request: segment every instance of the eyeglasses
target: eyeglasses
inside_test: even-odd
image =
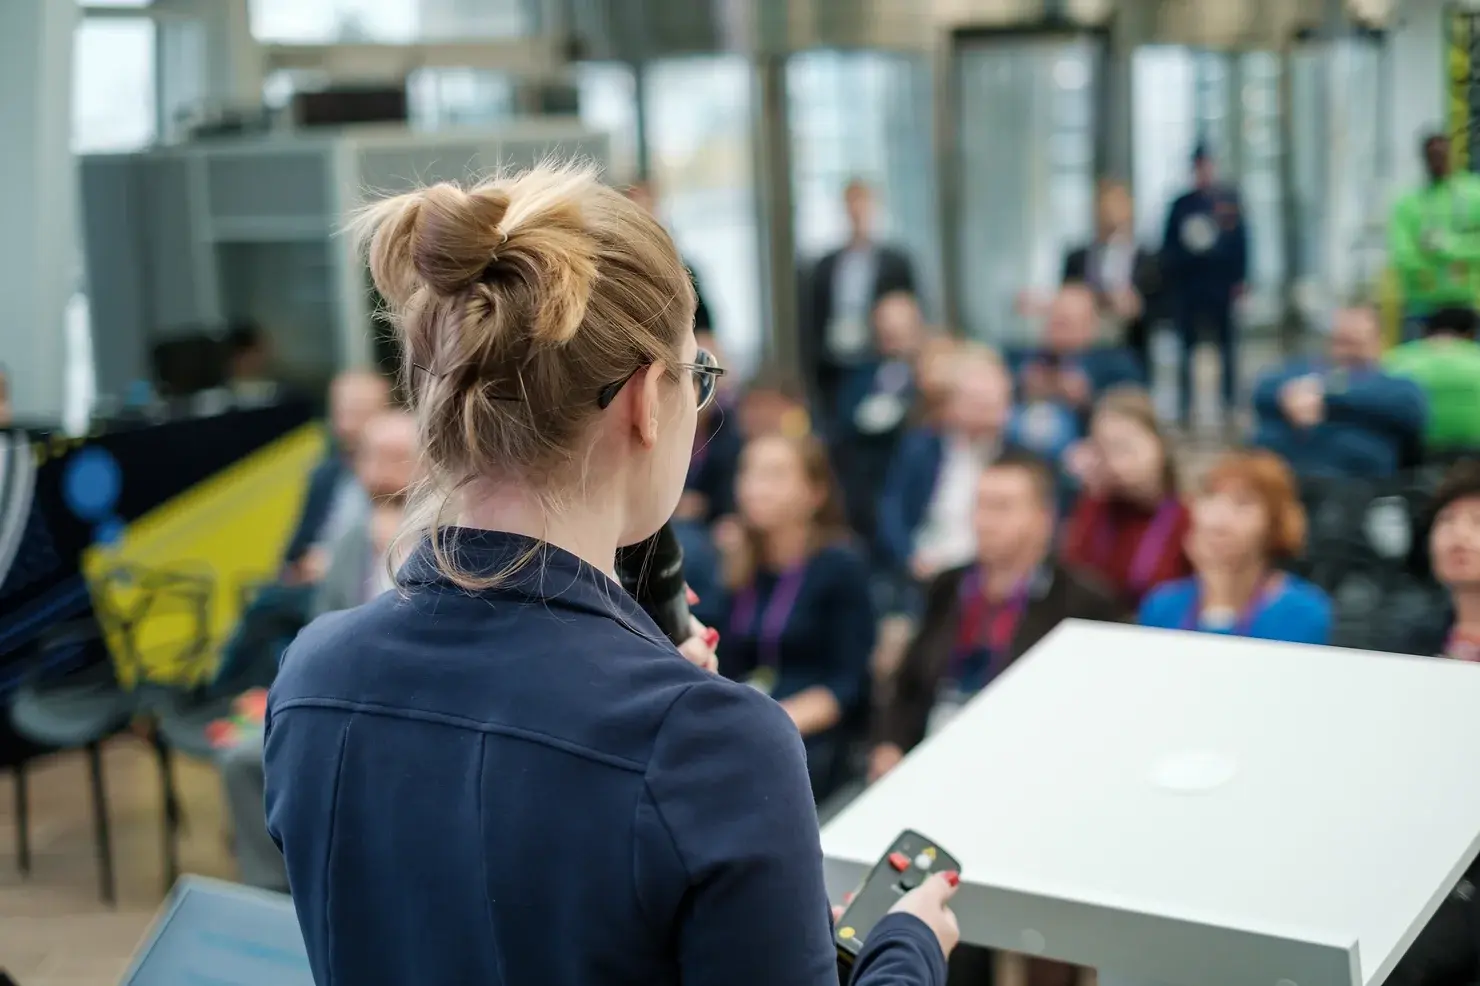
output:
[[[712,401],[716,393],[718,378],[726,373],[725,369],[719,366],[714,356],[706,350],[698,349],[694,362],[677,364],[678,368],[690,371],[694,378],[698,410],[704,410]],[[597,401],[598,407],[604,410],[615,400],[618,394],[644,366],[639,366],[621,379],[605,385],[598,394]]]

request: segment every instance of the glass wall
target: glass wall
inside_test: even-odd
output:
[[[131,151],[144,147],[156,140],[158,124],[155,80],[156,28],[154,22],[146,17],[111,18],[83,19],[76,29],[73,71],[72,146],[76,153]]]
[[[1090,239],[1093,225],[1093,192],[1096,175],[1096,90],[1102,48],[1089,39],[1039,38],[980,39],[960,46],[957,56],[959,214],[956,238],[960,311],[964,329],[969,335],[999,343],[1021,342],[1029,338],[1033,325],[1017,314],[1017,299],[1025,289],[1050,287],[1059,283],[1065,251]]]
[[[530,28],[526,0],[251,0],[252,33],[261,40],[288,43],[321,43],[339,41],[406,42],[416,40],[457,40],[521,36]]]
[[[760,354],[764,331],[758,241],[754,151],[752,146],[753,74],[750,64],[741,56],[722,55],[660,60],[647,66],[641,90],[647,122],[651,171],[664,219],[700,280],[730,361],[742,369],[753,367]]]
[[[615,184],[631,183],[639,172],[638,151],[637,89],[635,73],[631,66],[621,63],[593,62],[577,65],[577,85],[581,119],[587,126],[608,133],[611,160],[609,174]]]
[[[430,68],[413,71],[407,79],[408,108],[411,127],[429,130],[457,127],[489,126],[508,119],[514,114],[515,84],[511,77],[502,73],[466,68]]]
[[[879,236],[908,250],[915,263],[927,312],[940,313],[940,233],[934,148],[932,69],[927,57],[880,52],[815,51],[798,54],[789,59],[786,72],[797,251],[799,260],[806,261],[840,245],[848,234],[841,190],[851,178],[869,182],[879,196]]]

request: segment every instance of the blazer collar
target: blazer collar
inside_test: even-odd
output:
[[[493,587],[469,593],[440,571],[431,538],[423,539],[400,568],[396,584],[412,591],[423,588],[462,593],[493,599],[517,599],[584,611],[618,620],[645,637],[667,639],[627,591],[612,578],[564,549],[523,535],[492,530],[452,527],[437,532],[442,554],[459,569],[479,578],[501,577]]]

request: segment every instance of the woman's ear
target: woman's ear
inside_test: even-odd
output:
[[[665,371],[661,364],[654,363],[641,372],[633,382],[640,385],[632,388],[634,392],[633,421],[639,440],[645,448],[652,448],[657,444],[662,392],[661,386]]]

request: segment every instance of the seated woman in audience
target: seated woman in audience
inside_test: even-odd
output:
[[[972,520],[976,482],[982,468],[1001,453],[1010,410],[1011,382],[998,354],[984,347],[962,344],[956,353],[947,406],[940,425],[922,427],[905,436],[892,463],[878,505],[878,541],[883,556],[894,569],[923,584],[944,571],[968,563],[974,556]]]
[[[891,691],[876,720],[870,764],[870,779],[876,779],[895,767],[907,752],[950,719],[966,700],[978,692],[1066,618],[1118,621],[1124,610],[1110,591],[1054,562],[1052,553],[1056,512],[1056,480],[1053,466],[1026,450],[1009,450],[983,469],[974,487],[975,552],[972,561],[941,574],[929,587],[925,615],[897,671]],[[1077,981],[1078,969],[1058,963],[1030,959],[1027,986],[1070,985]],[[961,949],[953,960],[952,982],[976,979],[964,974],[964,966],[982,961],[968,949]]]
[[[1226,454],[1207,474],[1192,505],[1192,521],[1185,548],[1196,573],[1189,578],[1167,583],[1153,590],[1142,604],[1139,621],[1142,625],[1311,644],[1328,644],[1332,621],[1331,602],[1323,591],[1277,566],[1301,553],[1305,536],[1305,517],[1289,466],[1271,452],[1255,451]]]
[[[846,754],[845,726],[868,707],[868,665],[876,633],[866,563],[853,547],[824,447],[815,437],[771,435],[752,439],[744,449],[737,485],[737,518],[741,533],[724,558],[730,606],[723,646],[718,648],[721,672],[732,679],[743,680],[776,699],[795,722],[804,740],[815,796],[824,799],[840,778]]]
[[[1190,575],[1191,568],[1184,549],[1191,514],[1178,496],[1176,468],[1171,448],[1160,428],[1150,396],[1140,388],[1122,387],[1109,390],[1094,408],[1089,439],[1071,454],[1070,467],[1084,487],[1068,523],[1063,543],[1064,562],[1094,574],[1116,591],[1128,613],[1134,613],[1152,586]]]
[[[1445,603],[1430,610],[1417,619],[1399,620],[1386,649],[1401,653],[1440,656],[1462,661],[1480,663],[1480,460],[1462,460],[1451,467],[1435,492],[1432,504],[1426,556],[1434,578],[1445,591]]]

